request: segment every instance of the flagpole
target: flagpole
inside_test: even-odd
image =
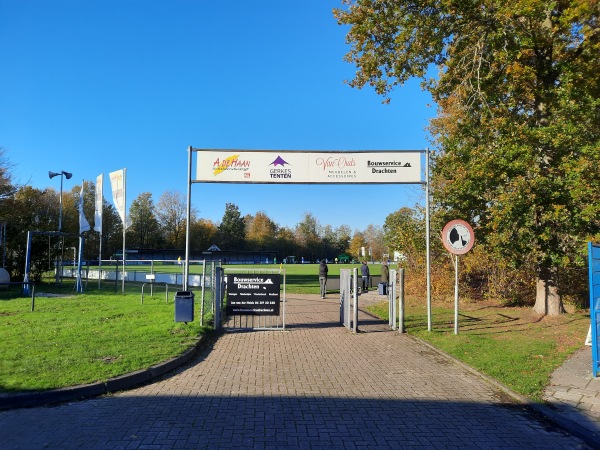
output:
[[[125,273],[126,251],[126,226],[127,220],[126,197],[126,168],[123,168],[123,206],[124,210],[123,223],[123,268],[121,276],[122,278],[122,293],[125,293]]]
[[[102,269],[102,223],[103,201],[103,173],[97,177],[96,181],[95,204],[95,225],[94,229],[99,233],[99,244],[98,287],[99,291],[101,289]]]
[[[83,290],[81,275],[81,262],[83,253],[84,239],[84,232],[90,229],[89,223],[85,217],[84,210],[84,196],[85,180],[82,180],[79,201],[79,250],[77,266],[76,283],[76,292],[80,293],[84,291]]]
[[[78,243],[79,241],[78,258],[77,264],[76,283],[76,293],[82,293],[81,276],[81,257],[83,241],[82,236],[83,236],[82,231],[82,225],[83,203],[83,193],[85,184],[85,180],[82,180],[79,203],[79,210],[80,214],[79,221],[80,221],[79,238]]]
[[[102,232],[100,232],[99,235],[99,259],[98,280],[98,288],[100,291],[101,287],[102,269]]]
[[[78,256],[76,286],[76,292],[81,293],[83,292],[83,289],[81,277],[81,262],[83,250],[84,243],[83,238],[83,234],[79,234],[79,249]]]

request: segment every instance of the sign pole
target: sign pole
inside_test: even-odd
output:
[[[190,145],[188,148],[188,165],[187,188],[186,220],[186,232],[184,272],[183,286],[183,290],[187,291],[188,284],[189,270],[189,261],[190,239],[190,231],[191,209],[191,188],[192,166],[192,148]]]
[[[459,261],[459,255],[465,254],[473,247],[475,240],[474,232],[470,224],[462,220],[452,220],[446,224],[442,232],[442,242],[444,246],[451,254],[455,255],[455,289],[454,334],[458,335],[459,298],[459,279],[458,275]]]
[[[426,244],[426,267],[427,289],[427,304],[428,326],[428,331],[432,331],[432,312],[431,301],[432,303],[431,294],[431,260],[430,237],[430,174],[429,170],[430,160],[430,153],[429,148],[427,148],[426,155],[426,165],[425,169],[426,177],[425,185],[426,191]]]
[[[457,254],[455,257],[455,309],[454,313],[455,317],[454,330],[454,334],[457,335],[458,333],[458,328],[459,306],[459,279],[458,275],[459,261],[459,257]]]

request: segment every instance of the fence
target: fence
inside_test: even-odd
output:
[[[123,273],[122,265],[114,265],[90,268],[89,265],[83,269],[81,274],[86,290],[90,280],[98,280],[98,288],[102,287],[101,282],[113,282],[116,290],[119,281],[124,281],[141,287],[141,302],[146,294],[144,288],[150,283],[150,297],[156,292],[164,293],[167,303],[183,286],[184,274],[175,272],[161,272],[154,269],[160,270],[161,265],[154,265],[155,261],[145,261],[141,264],[136,264],[140,262],[136,260],[134,266],[143,266],[151,269],[131,270],[131,264],[126,260],[126,269]],[[204,325],[205,320],[215,318],[216,267],[220,267],[220,261],[192,261],[195,266],[202,265],[201,274],[188,274],[188,291],[196,290],[195,295],[195,302],[199,307],[200,324]],[[63,266],[62,273],[62,278],[77,278],[77,268]]]
[[[90,268],[89,265],[82,269],[82,278],[87,281],[91,280],[110,281],[121,281],[137,283],[143,283],[147,281],[147,275],[152,274],[155,276],[155,284],[166,283],[170,285],[174,285],[183,286],[184,277],[183,270],[183,266],[181,265],[181,273],[169,271],[159,271],[162,266],[167,266],[178,265],[176,260],[144,261],[128,260],[124,263],[127,270],[123,271],[122,261],[117,264],[113,261],[107,261],[110,265],[95,266]],[[202,274],[188,274],[188,286],[196,287],[211,286],[214,270],[210,270],[211,267],[220,266],[220,261],[202,261],[190,261],[190,265],[202,265]],[[62,266],[62,278],[76,278],[77,274],[77,267]],[[139,271],[131,267],[140,266]]]

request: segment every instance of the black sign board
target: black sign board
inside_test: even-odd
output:
[[[280,311],[280,274],[227,274],[227,297],[226,312],[227,316],[234,315],[278,316]]]

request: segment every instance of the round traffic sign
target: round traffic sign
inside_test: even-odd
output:
[[[446,224],[442,232],[442,239],[444,247],[452,254],[461,255],[467,253],[473,246],[475,239],[473,230],[469,223],[462,220],[452,220]]]

